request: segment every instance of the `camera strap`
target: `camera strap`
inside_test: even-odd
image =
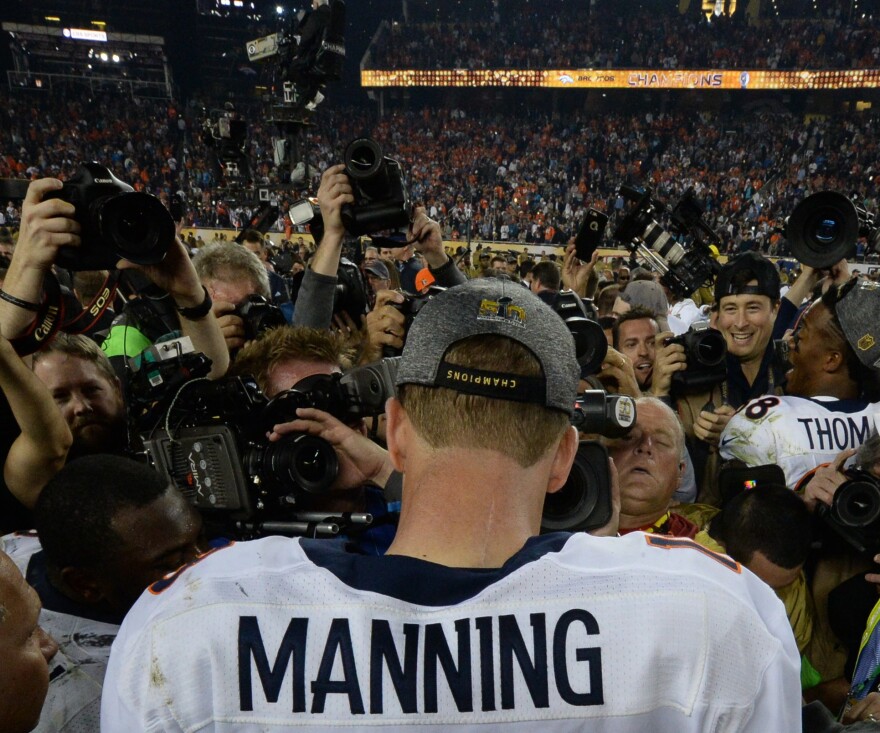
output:
[[[43,298],[40,304],[40,308],[30,326],[23,334],[10,340],[11,344],[19,356],[27,356],[41,349],[57,332],[60,328],[65,315],[65,306],[61,291],[60,284],[53,273],[47,271],[43,285]]]
[[[114,301],[118,284],[118,273],[113,270],[109,273],[101,289],[91,303],[69,321],[65,320],[67,310],[59,281],[52,271],[46,273],[43,285],[43,297],[36,317],[26,332],[10,341],[17,354],[22,357],[32,354],[44,347],[60,329],[72,334],[84,334],[95,326]]]
[[[101,288],[89,305],[69,321],[63,323],[61,329],[68,333],[76,335],[90,332],[114,302],[118,287],[118,271],[110,271],[107,276]]]

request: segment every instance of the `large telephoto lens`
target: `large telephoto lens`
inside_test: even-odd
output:
[[[795,208],[786,224],[786,235],[793,254],[800,263],[816,268],[827,268],[852,255],[859,235],[860,223],[856,207],[845,195],[833,191],[824,191],[808,197]]]

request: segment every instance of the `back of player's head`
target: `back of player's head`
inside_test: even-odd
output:
[[[532,465],[560,439],[568,425],[577,389],[580,369],[576,361],[572,336],[557,314],[529,291],[509,281],[481,278],[450,289],[432,299],[420,311],[409,332],[397,375],[400,399],[417,432],[435,448],[458,446],[490,449],[512,457],[522,466]]]
[[[854,278],[838,287],[830,288],[822,297],[822,302],[830,312],[828,335],[839,343],[846,355],[846,365],[851,379],[858,384],[860,392],[871,401],[877,401],[880,388],[880,333],[877,326],[880,309],[880,285],[865,279]]]
[[[111,556],[122,540],[112,528],[113,520],[119,510],[125,507],[143,507],[162,497],[168,489],[169,483],[151,467],[128,458],[112,455],[91,455],[71,462],[50,480],[40,494],[34,510],[35,523],[48,565],[57,569],[68,567],[95,567]]]
[[[729,501],[712,523],[712,535],[724,542],[727,554],[743,564],[749,564],[758,550],[771,562],[782,568],[793,569],[803,564],[807,558],[812,537],[811,528],[811,516],[802,499],[789,489],[775,485],[742,492]]]

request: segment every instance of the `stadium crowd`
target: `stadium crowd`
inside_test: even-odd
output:
[[[875,134],[878,120],[873,113],[800,120],[789,114],[745,112],[721,116],[704,112],[581,114],[551,119],[542,114],[484,114],[466,109],[395,112],[377,121],[368,110],[347,110],[324,114],[307,142],[315,186],[327,166],[351,139],[365,135],[375,139],[405,167],[413,200],[424,204],[448,239],[467,239],[469,222],[474,240],[560,245],[577,230],[588,206],[613,213],[623,205],[616,192],[620,184],[652,188],[657,198],[672,205],[690,187],[705,206],[707,222],[722,236],[720,247],[726,254],[753,249],[775,256],[788,254],[781,231],[794,206],[807,195],[826,189],[848,192],[868,211],[876,210],[878,201]],[[4,123],[0,128],[0,175],[30,178],[47,175],[70,178],[80,161],[95,160],[107,166],[122,179],[167,201],[180,190],[188,203],[187,225],[243,228],[256,205],[240,201],[240,193],[226,187],[213,149],[204,143],[202,105],[179,106],[174,104],[102,98],[97,106],[71,96],[21,97],[2,95]],[[254,181],[260,186],[285,182],[288,171],[273,160],[273,130],[254,108],[243,112],[251,122],[247,153]],[[4,202],[4,218],[14,219],[15,202]],[[292,230],[282,216],[274,230]]]
[[[753,25],[723,17],[708,19],[702,14],[659,13],[654,9],[641,9],[633,13],[597,12],[580,5],[548,18],[544,9],[529,6],[522,18],[510,23],[510,16],[487,15],[482,18],[457,18],[386,25],[370,50],[369,67],[377,69],[537,69],[610,68],[819,70],[876,68],[880,54],[880,32],[870,19],[841,22],[841,17],[811,20],[767,18]]]

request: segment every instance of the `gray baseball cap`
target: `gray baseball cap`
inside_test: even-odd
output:
[[[835,311],[848,342],[862,363],[869,368],[880,369],[880,283],[861,278],[852,280],[841,287],[841,295],[835,306]]]
[[[421,308],[409,331],[399,365],[396,385],[414,384],[452,389],[461,392],[498,399],[539,404],[571,415],[576,397],[580,370],[576,357],[573,337],[560,316],[529,291],[517,283],[491,278],[480,278],[449,289],[435,296]],[[510,338],[526,347],[541,364],[543,376],[529,377],[501,372],[491,372],[447,363],[444,358],[451,347],[465,338],[483,335],[498,335]]]

